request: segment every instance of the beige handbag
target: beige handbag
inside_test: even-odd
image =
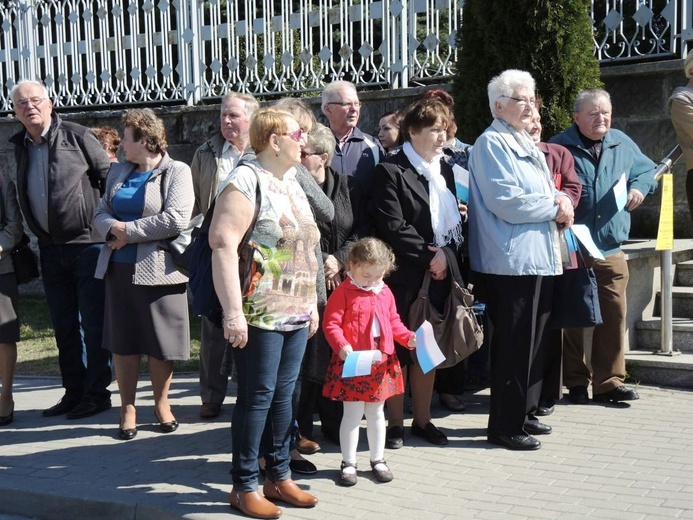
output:
[[[431,272],[427,271],[417,298],[412,304],[409,311],[409,323],[411,331],[418,329],[425,319],[431,323],[436,340],[446,360],[435,368],[447,368],[455,365],[466,358],[481,347],[483,340],[483,329],[479,323],[472,307],[474,300],[471,284],[465,288],[453,251],[446,247],[441,249],[446,253],[448,268],[448,279],[452,286],[442,314],[431,305],[428,294],[431,278]]]

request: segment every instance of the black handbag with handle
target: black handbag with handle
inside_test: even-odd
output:
[[[30,238],[24,233],[20,241],[11,252],[15,276],[18,284],[23,284],[39,278],[38,258],[30,246]]]
[[[14,247],[10,253],[13,263],[15,276],[18,284],[23,284],[39,278],[38,258],[30,246],[30,240],[26,233],[22,233],[21,239]],[[6,213],[4,192],[5,188],[5,183],[4,176],[0,173],[0,226],[4,227],[6,224]]]
[[[214,287],[212,271],[212,251],[209,245],[209,231],[215,208],[216,198],[212,203],[200,227],[189,248],[189,285],[192,295],[192,306],[195,313],[206,317],[218,327],[222,326],[223,311]],[[253,259],[255,248],[248,242],[257,220],[261,203],[261,191],[259,177],[257,181],[255,207],[252,221],[238,247],[239,271],[241,286],[241,293],[245,295],[249,289],[251,283]]]
[[[447,258],[448,270],[448,279],[452,285],[442,313],[433,307],[428,296],[431,277],[430,271],[426,272],[417,299],[411,304],[409,312],[409,325],[411,330],[417,330],[426,319],[431,323],[436,341],[446,359],[436,368],[447,368],[455,365],[466,358],[480,348],[483,342],[483,328],[479,323],[473,309],[474,298],[471,292],[472,286],[465,287],[453,251],[448,248],[442,248]]]

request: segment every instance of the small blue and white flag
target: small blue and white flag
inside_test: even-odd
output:
[[[418,361],[423,373],[427,373],[443,362],[445,358],[438,345],[435,339],[432,326],[426,319],[416,332],[416,354]]]
[[[469,202],[469,171],[465,169],[458,165],[453,165],[453,169],[455,185],[456,189],[456,197],[461,201],[465,203]]]
[[[361,376],[370,374],[374,361],[382,361],[382,353],[378,350],[368,350],[366,351],[355,351],[349,354],[346,359],[343,367],[342,378]]]

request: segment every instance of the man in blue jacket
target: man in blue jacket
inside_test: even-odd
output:
[[[45,417],[67,414],[67,419],[78,419],[94,415],[111,408],[109,386],[111,382],[110,353],[102,347],[104,300],[104,282],[93,277],[102,244],[90,224],[100,199],[111,162],[92,131],[83,126],[63,120],[55,114],[46,88],[39,82],[26,80],[19,83],[11,90],[15,113],[24,128],[9,140],[15,145],[18,197],[25,221],[38,240],[43,284],[54,330],[59,354],[58,358],[65,394],[59,403],[43,411]],[[86,364],[82,353],[86,351]]]
[[[564,334],[564,383],[569,389],[569,400],[577,405],[589,403],[587,388],[592,383],[593,400],[602,403],[635,400],[639,398],[636,391],[625,386],[626,292],[629,274],[626,260],[620,246],[629,236],[631,220],[630,215],[657,186],[654,178],[655,164],[643,154],[635,143],[622,132],[611,128],[612,105],[609,94],[601,89],[588,89],[578,94],[574,108],[574,125],[549,141],[569,148],[575,160],[575,169],[582,184],[581,199],[575,211],[575,224],[583,224],[588,227],[596,244],[604,256],[605,261],[586,257],[586,263],[594,268],[597,278],[603,324],[594,328],[591,349],[591,372],[585,360],[586,329],[567,329]],[[627,196],[624,208],[620,209],[614,188],[620,188],[625,179]]]

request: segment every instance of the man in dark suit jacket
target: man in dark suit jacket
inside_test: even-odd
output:
[[[109,386],[111,382],[110,353],[102,348],[104,297],[103,281],[94,278],[96,263],[102,246],[91,225],[93,215],[101,197],[110,164],[108,156],[91,130],[75,123],[64,121],[52,112],[52,103],[45,87],[37,81],[21,81],[12,90],[15,114],[25,128],[10,139],[15,146],[18,196],[21,209],[28,226],[38,239],[43,284],[59,351],[59,362],[65,394],[58,404],[43,411],[45,417],[67,414],[68,420],[92,416],[111,407]],[[86,364],[82,358],[86,349]]]

